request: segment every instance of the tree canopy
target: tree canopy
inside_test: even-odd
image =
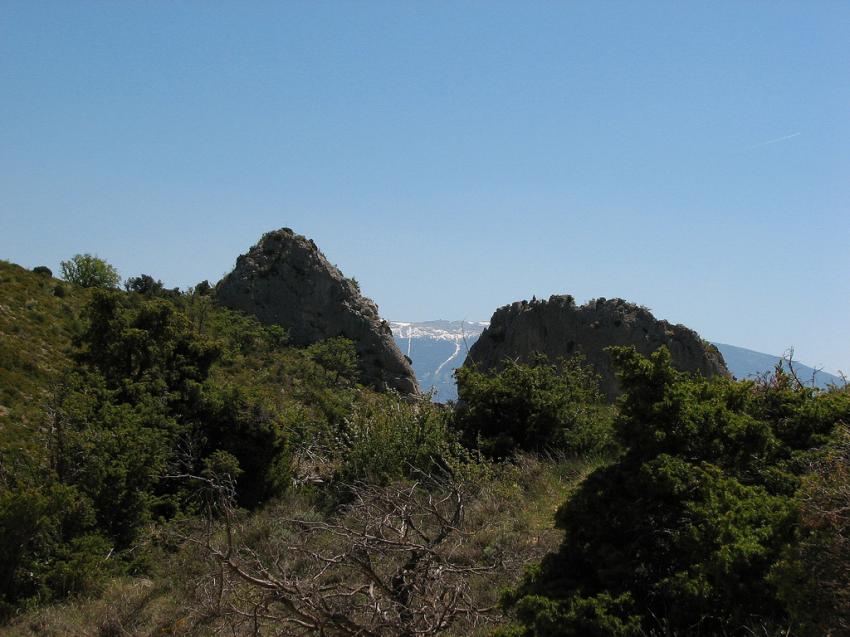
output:
[[[104,260],[87,253],[74,255],[70,260],[61,262],[62,278],[71,283],[87,288],[115,288],[119,285],[121,278],[117,270]]]

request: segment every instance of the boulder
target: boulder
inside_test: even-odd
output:
[[[612,401],[621,393],[610,356],[603,350],[610,346],[634,346],[639,353],[648,355],[663,345],[669,349],[674,366],[681,371],[701,374],[706,377],[728,374],[723,358],[717,348],[700,338],[696,332],[682,325],[672,325],[666,321],[656,319],[648,309],[619,299],[596,299],[578,307],[571,295],[555,295],[546,300],[521,301],[499,308],[493,315],[489,326],[470,350],[464,365],[474,365],[483,370],[497,368],[507,359],[526,363],[534,353],[542,353],[551,358],[568,357],[581,353],[601,377],[600,387],[608,401]]]

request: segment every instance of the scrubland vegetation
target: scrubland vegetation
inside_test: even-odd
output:
[[[366,389],[359,383],[354,347],[344,338],[291,348],[284,330],[217,306],[204,283],[188,293],[170,289],[142,274],[119,291],[110,272],[103,283],[60,282],[43,270],[31,272],[0,261],[0,615],[7,635],[435,635],[844,635],[850,633],[849,394],[846,388],[818,392],[780,370],[762,382],[696,379],[674,371],[665,349],[646,359],[627,349],[611,349],[625,393],[615,407],[603,405],[593,375],[578,358],[509,365],[490,375],[466,367],[458,372],[459,403],[446,406]]]

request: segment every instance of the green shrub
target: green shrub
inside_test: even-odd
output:
[[[201,474],[206,459],[225,451],[238,461],[241,474],[237,482],[237,501],[250,508],[283,491],[289,482],[288,449],[280,418],[262,400],[238,386],[218,387],[209,382],[210,369],[220,355],[221,345],[194,334],[188,319],[170,303],[161,299],[133,301],[116,292],[97,291],[87,311],[88,323],[79,340],[78,372],[69,376],[54,410],[57,416],[55,465],[60,479],[75,485],[93,501],[99,527],[122,549],[130,546],[140,528],[154,516],[171,516],[182,504],[184,487],[171,479],[161,479],[164,473]]]
[[[362,481],[383,484],[400,477],[415,476],[418,471],[455,470],[470,462],[472,457],[463,450],[449,426],[449,413],[443,408],[426,399],[411,402],[395,395],[379,395],[364,393],[339,431],[336,452],[343,465],[338,476],[345,482]]]
[[[262,325],[251,317],[218,307],[210,296],[130,293],[46,281],[41,275],[0,261],[0,291],[6,311],[0,313],[0,331],[12,337],[0,340],[0,602],[0,616],[77,593],[96,591],[104,576],[152,569],[151,547],[139,539],[152,524],[193,513],[198,505],[193,482],[176,477],[225,470],[236,479],[237,503],[252,509],[284,491],[291,482],[289,439],[296,428],[303,442],[337,429],[349,413],[358,390],[338,373],[321,366],[307,350],[287,347],[283,328]]]
[[[74,487],[52,484],[39,488],[29,487],[0,491],[0,568],[0,619],[7,617],[24,602],[44,602],[73,593],[90,591],[112,565],[107,562],[110,546],[109,542],[97,534],[95,528],[95,513],[90,501]]]
[[[797,495],[797,502],[800,513],[798,541],[791,545],[772,573],[771,580],[778,588],[780,597],[788,606],[800,635],[842,635],[850,632],[850,510],[847,505],[850,492],[850,430],[843,426],[835,442],[829,446],[823,458],[814,465],[814,471],[806,477]]]
[[[606,407],[601,402],[597,375],[577,357],[551,362],[539,355],[529,365],[509,361],[500,369],[490,373],[481,372],[471,367],[461,367],[456,372],[459,397],[454,417],[454,425],[462,434],[465,444],[471,447],[479,446],[486,455],[498,458],[505,457],[517,450],[536,451],[555,449],[578,453],[604,449],[610,440]]]
[[[146,274],[142,274],[137,277],[131,277],[126,280],[124,286],[126,291],[133,292],[147,296],[158,296],[163,294],[165,288],[162,281],[155,279],[151,276]]]
[[[243,507],[252,508],[285,491],[291,479],[289,447],[282,420],[276,411],[257,398],[250,397],[245,390],[233,386],[222,389],[210,388],[206,395],[206,402],[197,431],[206,469],[214,458],[216,466],[222,465],[223,454],[235,461],[234,470],[229,473],[235,479],[237,503]]]
[[[324,340],[310,345],[307,349],[308,354],[319,364],[332,373],[334,382],[356,383],[359,379],[358,360],[354,342],[349,339],[341,337],[337,337]]]
[[[195,286],[193,290],[194,294],[201,296],[207,296],[211,294],[212,288],[208,280],[204,280]]]
[[[559,552],[550,555],[505,602],[516,610],[518,622],[513,634],[526,636],[635,634],[632,629],[669,634],[749,634],[753,626],[787,622],[787,610],[771,580],[771,572],[787,545],[795,541],[796,506],[793,495],[810,460],[818,455],[816,445],[827,438],[837,422],[850,417],[850,396],[839,393],[823,394],[779,380],[770,385],[692,378],[674,371],[666,348],[645,359],[626,347],[611,350],[625,390],[615,431],[625,453],[612,465],[596,470],[558,512],[557,525],[565,534]]]

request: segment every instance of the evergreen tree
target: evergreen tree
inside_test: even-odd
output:
[[[616,462],[593,473],[557,514],[557,526],[564,531],[564,542],[506,600],[519,622],[508,634],[545,637],[560,635],[636,635],[650,632],[716,635],[748,634],[755,624],[790,621],[786,609],[771,582],[771,570],[795,535],[796,506],[793,497],[801,475],[839,420],[850,418],[850,397],[845,393],[824,394],[789,383],[781,376],[771,385],[691,378],[673,370],[666,348],[645,359],[629,348],[611,349],[625,392],[614,431],[625,452]]]

